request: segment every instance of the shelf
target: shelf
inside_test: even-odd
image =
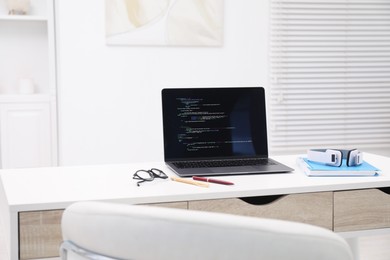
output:
[[[45,102],[49,102],[50,100],[54,100],[54,97],[49,94],[28,94],[24,95],[20,94],[21,95],[15,94],[0,94],[0,104],[7,103],[26,103]]]
[[[46,21],[48,20],[46,16],[30,15],[0,15],[0,21]]]

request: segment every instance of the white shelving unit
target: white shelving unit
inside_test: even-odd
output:
[[[53,0],[31,0],[31,9],[26,15],[9,15],[6,5],[6,0],[0,0],[0,137],[0,168],[7,168],[53,166],[57,165],[57,138],[56,115],[56,89],[54,11]],[[31,93],[25,94],[20,85],[21,79],[29,79],[33,85]]]

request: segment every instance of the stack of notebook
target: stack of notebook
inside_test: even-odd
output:
[[[302,156],[297,158],[297,163],[307,176],[373,176],[379,173],[379,169],[364,161],[360,166],[352,166],[348,167],[344,161],[340,167],[331,166],[324,164],[313,162]]]

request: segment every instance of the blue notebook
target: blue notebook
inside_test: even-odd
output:
[[[306,175],[311,176],[373,176],[377,174],[380,170],[372,165],[364,161],[361,165],[348,167],[346,164],[346,160],[343,160],[342,165],[339,167],[331,166],[323,164],[310,161],[306,158],[302,157],[298,157],[297,163],[305,173]]]

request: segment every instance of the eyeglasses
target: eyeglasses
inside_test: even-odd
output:
[[[148,181],[152,181],[156,178],[158,178],[167,179],[168,177],[164,172],[158,169],[154,168],[153,168],[149,170],[139,170],[134,173],[133,178],[133,179],[140,180],[137,182],[137,186],[140,186],[141,183]]]

